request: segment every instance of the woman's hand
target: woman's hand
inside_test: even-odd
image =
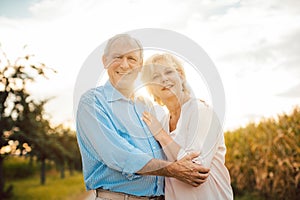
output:
[[[157,140],[159,140],[161,135],[165,133],[165,130],[164,132],[161,124],[157,119],[157,118],[152,115],[148,112],[144,111],[146,112],[143,112],[143,116],[142,118],[143,120],[147,125],[152,134],[155,138]]]
[[[144,112],[143,115],[142,119],[147,125],[154,137],[160,144],[162,147],[169,161],[176,161],[178,153],[181,148],[171,137],[168,133],[164,131],[160,122],[153,116],[148,112]]]

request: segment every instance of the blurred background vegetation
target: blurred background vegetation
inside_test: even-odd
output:
[[[49,99],[39,100],[34,99],[27,89],[27,85],[32,83],[39,77],[47,78],[47,73],[55,73],[55,71],[44,64],[35,60],[34,55],[30,55],[26,54],[18,58],[13,62],[8,59],[4,51],[0,51],[0,135],[0,199],[11,198],[15,200],[18,190],[23,196],[29,188],[27,183],[18,188],[16,180],[34,177],[39,173],[39,181],[40,185],[46,185],[46,174],[47,170],[55,169],[62,180],[66,177],[65,170],[69,171],[70,176],[74,175],[76,171],[81,172],[81,163],[79,151],[77,144],[75,131],[61,124],[53,127],[50,122],[51,119],[44,110],[44,106]],[[53,195],[50,192],[49,196]]]
[[[300,199],[300,108],[296,107],[291,114],[280,114],[277,118],[263,119],[258,124],[250,123],[246,127],[225,133],[225,137],[227,149],[226,160],[226,164],[230,172],[233,189],[236,195],[241,195],[251,193],[264,199],[293,200]]]
[[[50,124],[51,119],[44,110],[44,106],[50,99],[36,101],[25,87],[39,77],[47,78],[46,74],[56,72],[41,62],[36,62],[33,55],[24,55],[12,62],[6,57],[5,52],[1,51],[0,60],[0,143],[0,199],[83,199],[84,187],[81,169],[81,162],[79,150],[77,145],[75,131],[61,124],[56,126]],[[287,199],[291,200],[300,198],[300,110],[297,106],[290,114],[281,114],[277,118],[263,119],[258,123],[250,123],[246,127],[226,132],[225,137],[227,147],[226,164],[230,172],[232,184],[236,198],[241,200],[254,199]]]

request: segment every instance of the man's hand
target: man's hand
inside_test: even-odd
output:
[[[192,160],[200,155],[199,154],[194,152],[187,155],[180,160],[174,162],[166,167],[166,168],[171,175],[171,177],[173,177],[181,181],[196,187],[200,185],[205,182],[209,174],[209,169],[202,166],[193,162]]]
[[[137,174],[144,175],[154,175],[159,176],[172,177],[195,187],[196,187],[204,183],[209,175],[209,169],[202,166],[198,164],[193,162],[193,159],[199,156],[199,153],[190,153],[181,159],[177,161],[173,162],[166,161],[154,159],[150,160],[141,170],[137,171]]]

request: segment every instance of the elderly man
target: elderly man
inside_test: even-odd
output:
[[[126,34],[121,34],[113,37],[107,42],[102,59],[104,65],[107,70],[109,80],[102,86],[90,90],[83,94],[78,105],[76,128],[77,126],[77,136],[83,163],[83,170],[85,183],[88,190],[96,190],[96,194],[99,199],[164,199],[164,177],[173,177],[186,183],[194,186],[198,186],[204,182],[208,176],[209,169],[203,167],[192,162],[192,159],[198,156],[198,153],[193,153],[180,160],[173,162],[166,161],[161,147],[156,141],[147,127],[141,119],[143,111],[151,111],[146,101],[136,97],[134,92],[135,82],[143,64],[143,52],[142,47],[139,41]]]

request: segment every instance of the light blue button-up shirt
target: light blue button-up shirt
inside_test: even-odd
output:
[[[77,113],[77,120],[76,125],[78,142],[82,158],[84,179],[87,189],[90,190],[100,188],[107,189],[111,191],[120,192],[140,196],[156,196],[164,194],[164,178],[159,176],[142,176],[135,173],[146,165],[152,158],[161,159],[165,158],[162,150],[141,118],[143,111],[151,111],[142,100],[131,101],[125,97],[113,87],[109,81],[105,85],[90,90],[83,94],[80,100]]]

